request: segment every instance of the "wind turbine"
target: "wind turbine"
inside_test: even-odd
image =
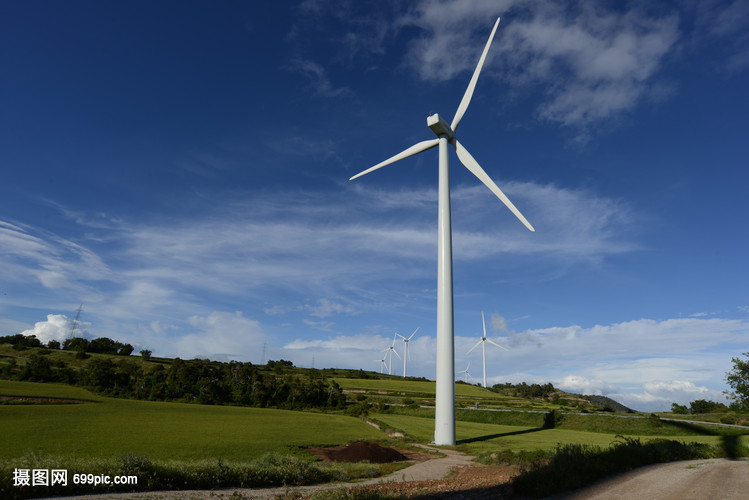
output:
[[[457,140],[455,132],[471,100],[476,83],[500,21],[498,18],[482,53],[466,91],[450,125],[438,113],[427,117],[427,125],[439,138],[417,143],[398,154],[352,177],[352,180],[397,161],[427,150],[439,145],[438,230],[438,282],[436,382],[435,445],[456,445],[455,439],[454,332],[452,268],[451,216],[450,201],[448,144],[453,145],[461,163],[494,193],[530,231],[535,231],[531,225],[486,173],[462,144]]]
[[[469,362],[466,369],[463,371],[458,372],[460,375],[460,373],[465,374],[464,379],[465,382],[468,382],[468,379],[474,380],[473,379],[468,371],[470,366],[470,362]]]
[[[399,359],[400,357],[397,352],[394,348],[395,342],[395,334],[394,336],[392,345],[384,350],[383,351],[383,352],[389,353],[384,356],[388,357],[389,354],[388,374],[391,375],[392,373],[391,368],[392,370],[392,355],[395,354]]]
[[[486,373],[486,360],[485,343],[488,342],[495,346],[505,350],[507,350],[506,348],[494,342],[487,337],[485,325],[484,314],[482,310],[483,335],[481,338],[467,353],[468,354],[481,344],[482,345],[483,365],[483,387],[486,388],[487,386]]]
[[[385,358],[381,359],[375,360],[373,361],[378,362],[380,363],[380,372],[382,375],[383,371],[383,367],[388,365],[385,362]]]
[[[403,377],[406,377],[407,358],[411,359],[410,358],[409,347],[409,343],[419,328],[418,328],[407,338],[397,333],[395,334],[402,338],[404,342],[404,355],[403,359],[404,363],[404,368]]]

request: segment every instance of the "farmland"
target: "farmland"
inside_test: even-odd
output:
[[[375,429],[358,419],[346,416],[284,410],[141,401],[99,397],[85,390],[58,385],[0,381],[0,395],[69,398],[98,401],[92,404],[72,404],[8,405],[0,406],[0,420],[5,428],[0,458],[9,459],[31,452],[43,455],[114,456],[129,452],[154,458],[193,459],[211,457],[240,460],[252,459],[270,451],[298,455],[300,448],[341,444],[351,440],[375,438],[382,436]]]

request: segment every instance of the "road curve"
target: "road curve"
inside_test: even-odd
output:
[[[619,500],[637,498],[652,500],[746,500],[749,496],[749,463],[747,459],[739,460],[717,459],[704,459],[673,462],[643,467],[626,473],[611,477],[593,485],[573,492],[552,497],[556,500]]]

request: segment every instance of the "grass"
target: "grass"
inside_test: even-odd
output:
[[[43,384],[31,382],[24,382],[0,380],[0,396],[21,396],[37,398],[51,398],[66,399],[88,401],[101,401],[102,398],[82,388],[63,384]]]
[[[497,451],[510,451],[514,452],[540,450],[554,450],[559,445],[588,445],[606,448],[616,441],[618,433],[590,432],[560,428],[544,429],[538,426],[502,425],[473,422],[456,421],[456,434],[459,447],[474,455],[481,455]],[[380,413],[372,416],[373,419],[381,421],[390,427],[402,431],[417,441],[430,442],[434,435],[434,418],[405,415]],[[702,443],[720,447],[724,442],[724,437],[717,435],[672,435],[670,439]],[[738,445],[749,446],[749,436],[736,437]],[[646,440],[655,438],[652,436],[632,436]]]
[[[0,449],[0,498],[15,498],[110,491],[101,487],[75,487],[72,483],[72,473],[117,475],[134,474],[138,476],[140,490],[243,486],[250,487],[335,481],[353,478],[378,476],[392,469],[391,465],[348,464],[335,466],[319,463],[303,449],[343,444],[360,439],[381,439],[383,434],[357,418],[341,415],[254,408],[140,401],[99,397],[79,388],[62,385],[1,381],[0,395],[57,398],[95,401],[88,404],[0,405],[0,420],[3,424],[3,445]],[[13,471],[17,468],[60,468],[68,470],[69,486],[59,491],[51,487],[19,488],[12,485]]]
[[[0,419],[3,423],[3,445],[0,449],[0,459],[12,459],[27,454],[86,457],[117,456],[131,452],[157,459],[200,459],[208,456],[234,460],[250,460],[270,451],[301,456],[300,448],[344,444],[352,440],[380,438],[381,434],[376,429],[353,417],[281,410],[140,401],[99,397],[99,402],[91,404],[0,406]],[[0,392],[52,397],[83,397],[81,390],[64,386],[55,387],[51,384],[3,382]]]
[[[388,380],[336,378],[335,381],[344,389],[364,390],[373,392],[382,391],[390,393],[417,394],[434,397],[436,389],[436,383],[431,381]],[[480,387],[464,384],[456,384],[456,395],[466,397],[476,397],[488,399],[503,399],[504,396]]]

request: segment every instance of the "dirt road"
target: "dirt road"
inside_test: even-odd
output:
[[[653,500],[746,500],[749,496],[749,460],[706,459],[674,462],[644,467],[605,480],[601,482],[573,493],[554,497],[554,500],[613,500],[639,498]]]
[[[144,492],[77,496],[65,497],[69,500],[101,500],[105,499],[124,500],[188,500],[204,498],[208,496],[218,499],[227,499],[236,493],[242,498],[261,499],[272,499],[279,496],[304,495],[312,495],[321,490],[372,485],[381,483],[429,481],[442,478],[455,468],[467,467],[473,464],[473,457],[448,449],[434,448],[423,445],[415,445],[441,453],[445,456],[417,462],[405,469],[383,477],[349,483],[330,483],[308,486],[295,486],[254,489],[232,488],[207,492],[195,490]]]

